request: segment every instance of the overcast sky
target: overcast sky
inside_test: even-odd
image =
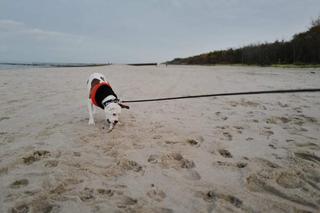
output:
[[[108,62],[119,63],[142,62],[161,62],[178,57],[184,57],[206,52],[233,47],[237,48],[247,44],[282,39],[289,40],[293,34],[309,29],[311,19],[320,15],[320,0],[0,0],[0,61],[27,62]]]

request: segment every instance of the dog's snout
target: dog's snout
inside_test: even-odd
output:
[[[118,120],[116,120],[115,119],[114,124],[117,124],[118,122]]]

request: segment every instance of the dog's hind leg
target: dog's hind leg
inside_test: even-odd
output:
[[[89,120],[88,124],[91,125],[95,125],[95,124],[93,116],[93,105],[90,99],[88,99],[88,108],[89,116]]]

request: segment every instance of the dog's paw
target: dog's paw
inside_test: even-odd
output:
[[[91,125],[95,125],[95,124],[94,120],[89,120],[88,124]]]

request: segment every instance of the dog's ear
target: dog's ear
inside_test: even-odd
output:
[[[121,108],[130,109],[130,107],[121,103],[119,103],[119,104]]]

